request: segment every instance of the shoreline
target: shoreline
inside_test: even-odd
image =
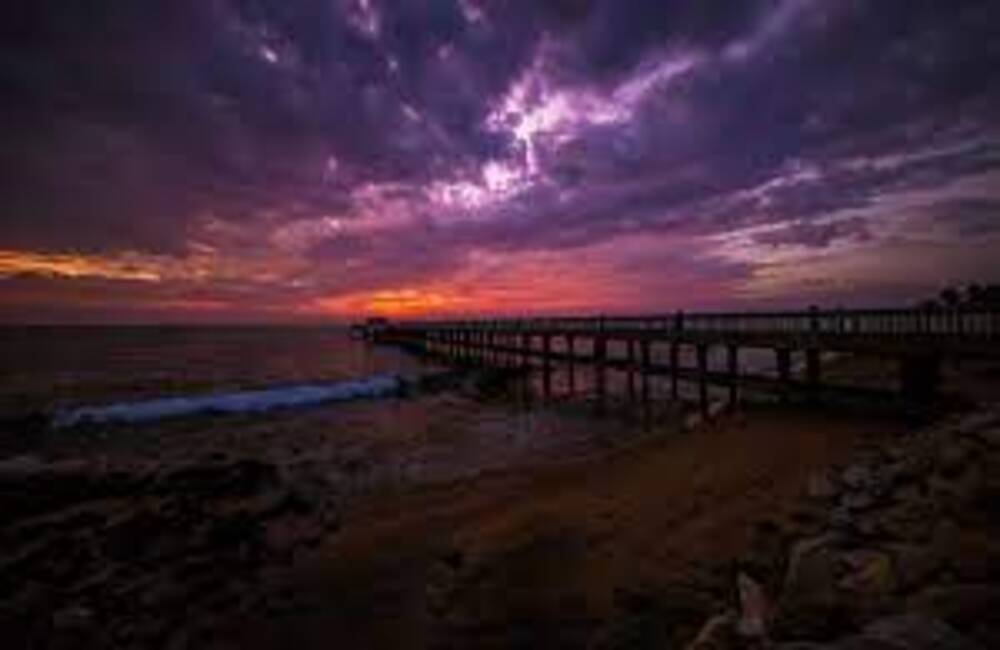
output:
[[[503,466],[425,483],[389,483],[365,490],[342,489],[317,478],[325,472],[365,472],[362,462],[318,456],[310,473],[298,472],[292,456],[268,445],[296,446],[300,441],[271,438],[223,453],[184,439],[170,440],[173,451],[117,456],[102,454],[100,441],[79,459],[68,453],[33,462],[25,456],[0,462],[0,500],[7,524],[0,531],[7,554],[0,570],[0,629],[7,637],[54,648],[72,637],[91,647],[159,647],[178,646],[267,648],[292,642],[299,647],[325,647],[331,638],[350,639],[365,647],[679,647],[695,638],[708,618],[733,608],[736,572],[752,567],[768,593],[780,593],[779,578],[796,540],[820,534],[828,519],[828,505],[809,496],[817,479],[914,435],[899,419],[837,410],[750,404],[688,432],[674,425],[566,459],[547,457],[539,464]]]

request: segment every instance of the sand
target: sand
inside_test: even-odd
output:
[[[330,639],[353,639],[357,647],[585,647],[596,644],[616,645],[616,635],[631,634],[649,618],[656,629],[641,632],[644,641],[691,638],[704,617],[729,596],[735,561],[752,543],[777,543],[809,526],[817,514],[802,508],[799,497],[812,472],[844,461],[859,445],[874,443],[899,433],[898,425],[827,413],[821,415],[768,409],[735,416],[694,433],[649,439],[612,455],[524,472],[505,473],[402,493],[373,496],[349,510],[338,533],[274,581],[295,594],[296,607],[272,620],[242,619],[222,635],[235,634],[240,647],[272,647],[282,641],[298,647],[328,647]]]

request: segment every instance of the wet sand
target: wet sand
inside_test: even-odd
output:
[[[181,421],[151,436],[93,432],[71,442],[38,439],[33,450],[11,443],[0,461],[0,633],[17,647],[179,647],[550,648],[684,647],[710,616],[733,603],[735,574],[742,568],[772,579],[782,576],[791,544],[822,529],[830,508],[804,497],[816,475],[837,471],[860,455],[908,438],[912,432],[898,419],[836,409],[748,405],[694,431],[681,432],[675,424],[602,444],[539,449],[505,431],[438,466],[454,469],[456,459],[488,460],[517,443],[526,454],[479,465],[474,471],[397,474],[391,481],[372,477],[382,450],[458,449],[471,425],[491,430],[490,402],[472,404],[445,392],[430,411],[453,421],[447,426],[419,420],[426,407],[403,401],[394,406],[414,427],[384,440],[339,435],[371,420],[348,409],[307,414],[293,430],[249,418],[221,420],[217,428]],[[613,437],[619,428],[602,419],[584,418],[585,427]],[[431,456],[406,457],[427,470]],[[523,431],[545,437],[547,430],[536,425]]]
[[[750,545],[776,545],[814,524],[818,516],[798,501],[811,473],[844,461],[860,446],[878,443],[901,432],[899,425],[848,416],[756,409],[689,434],[653,438],[607,456],[522,472],[509,472],[367,499],[346,512],[341,529],[275,582],[295,594],[296,608],[270,620],[240,619],[222,635],[235,634],[239,647],[273,647],[280,642],[300,647],[327,647],[331,639],[352,639],[357,647],[635,647],[627,639],[637,634],[643,645],[690,639],[704,618],[729,597],[735,561]]]

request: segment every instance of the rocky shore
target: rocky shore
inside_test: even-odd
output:
[[[1000,499],[1000,410],[986,409],[949,420],[859,453],[852,463],[813,475],[806,490],[806,511],[817,518],[802,536],[759,544],[742,559],[731,608],[709,619],[689,650],[713,650],[772,647],[787,650],[912,650],[938,648],[1000,648],[1000,511],[995,507]]]
[[[4,520],[0,532],[0,632],[10,648],[163,647],[168,640],[182,645],[226,612],[244,610],[269,611],[281,605],[260,583],[268,568],[290,564],[300,550],[313,545],[338,525],[338,514],[327,504],[292,488],[275,465],[254,460],[227,460],[221,457],[196,464],[155,470],[92,467],[70,462],[38,466],[27,459],[10,459],[0,464],[0,509]]]
[[[513,647],[840,650],[1000,647],[1000,519],[993,506],[1000,494],[1000,409],[980,409],[915,431],[869,420],[766,411],[732,414],[700,431],[650,437],[634,447],[558,466],[515,469],[368,496],[338,492],[338,482],[318,480],[340,462],[316,458],[310,472],[268,450],[303,442],[286,436],[267,438],[274,446],[205,450],[187,441],[192,450],[160,459],[140,454],[37,457],[25,454],[0,460],[0,633],[11,648],[183,647],[326,647],[330,638],[357,638],[359,647]]]

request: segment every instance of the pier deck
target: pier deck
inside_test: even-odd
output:
[[[820,400],[829,394],[883,394],[917,406],[932,402],[937,392],[943,361],[951,359],[1000,359],[1000,310],[936,309],[823,310],[814,308],[800,311],[724,313],[683,313],[620,317],[567,317],[398,322],[386,324],[371,334],[374,341],[409,345],[463,363],[536,368],[542,372],[544,392],[550,392],[552,374],[559,365],[568,372],[571,386],[577,366],[593,366],[595,373],[595,390],[602,399],[607,389],[606,372],[612,369],[626,374],[630,396],[635,394],[636,377],[642,381],[642,399],[648,399],[647,377],[668,377],[673,398],[677,398],[679,381],[696,385],[701,409],[708,412],[708,385],[728,387],[730,399],[736,401],[744,388]],[[893,389],[838,385],[823,381],[822,363],[825,353],[842,353],[894,360],[898,365],[898,381]],[[750,373],[739,363],[742,350],[765,350],[774,355],[775,374]],[[724,349],[725,363],[722,369],[709,367],[709,352]],[[667,346],[669,363],[657,362],[652,347]],[[793,354],[803,357],[803,372],[793,372]],[[609,343],[625,349],[625,356],[614,356],[608,353]],[[682,365],[683,357],[693,358],[694,364]]]

